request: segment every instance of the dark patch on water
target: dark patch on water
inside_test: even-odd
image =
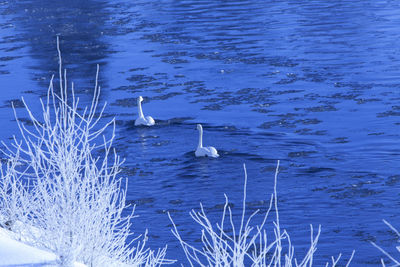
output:
[[[168,202],[175,205],[179,205],[183,203],[183,200],[179,199],[175,199],[177,200],[171,200]]]
[[[306,173],[312,174],[310,173],[330,172],[335,172],[335,169],[331,168],[321,167],[310,167],[306,169],[303,171]]]
[[[349,141],[347,137],[337,137],[331,140],[333,141],[331,142],[343,144],[345,143],[348,143]]]
[[[365,104],[371,102],[377,102],[381,101],[381,99],[373,98],[368,99],[362,98],[358,98],[360,99],[355,99],[357,102],[357,104]]]
[[[18,108],[24,108],[25,106],[22,100],[18,99],[12,99],[14,100],[9,100],[5,101],[6,104],[0,107],[1,108],[13,108],[11,107]]]
[[[358,238],[363,241],[366,242],[376,242],[376,238],[371,235],[370,234],[365,232],[366,231],[356,231],[353,235],[357,238]]]
[[[290,152],[288,155],[288,157],[294,158],[295,157],[307,157],[313,154],[315,154],[318,152],[316,151],[300,151],[298,152]]]
[[[28,126],[32,126],[34,125],[31,119],[29,118],[18,117],[18,121],[24,125]],[[11,122],[12,120],[15,124],[16,123],[16,119],[12,119]]]
[[[124,107],[130,107],[137,106],[137,98],[126,98],[124,99],[119,99],[117,100],[113,103],[110,104],[112,105]]]
[[[296,130],[295,133],[297,133],[301,135],[326,135],[327,133],[327,131],[323,130],[318,131],[314,131],[311,129],[307,128],[303,128],[303,129]]]
[[[400,181],[400,175],[396,175],[388,177],[387,181],[385,183],[386,185],[391,186],[397,185]]]
[[[287,119],[279,119],[281,120],[277,120],[269,122],[265,122],[259,126],[260,128],[265,129],[269,129],[275,127],[293,128],[297,127],[295,123],[290,121]]]
[[[138,205],[142,206],[143,205],[147,205],[151,204],[155,202],[155,199],[153,198],[143,198],[139,199],[131,200],[127,201],[127,204],[132,205]]]

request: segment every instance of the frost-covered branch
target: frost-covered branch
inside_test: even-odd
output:
[[[245,176],[241,217],[239,229],[235,229],[232,211],[228,204],[228,199],[225,194],[225,203],[222,215],[221,222],[214,227],[206,215],[202,204],[200,204],[200,211],[191,210],[190,215],[194,221],[200,225],[201,229],[201,235],[202,247],[198,248],[184,241],[169,213],[168,215],[173,225],[172,233],[179,240],[190,266],[231,266],[235,267],[246,266],[258,267],[265,266],[282,266],[289,267],[294,266],[305,267],[313,265],[313,258],[316,251],[321,230],[321,226],[318,227],[318,232],[314,235],[314,230],[311,225],[311,244],[304,258],[299,262],[294,257],[294,246],[292,245],[290,237],[286,230],[281,229],[278,209],[277,186],[277,178],[279,170],[279,160],[275,172],[274,183],[274,192],[271,196],[267,210],[260,225],[255,226],[251,226],[251,222],[254,216],[259,213],[259,209],[246,218],[247,172],[244,164],[244,176]],[[273,223],[274,238],[268,239],[267,235],[266,223],[273,207],[275,218]],[[341,256],[340,254],[337,259],[332,258],[331,267],[336,266]],[[230,230],[226,230],[224,225],[226,217],[229,221]],[[354,254],[354,250],[353,253],[348,261],[346,267],[350,264]],[[328,262],[326,266],[330,266]]]
[[[399,255],[397,260],[395,257],[394,257],[384,249],[375,243],[373,242],[370,243],[379,250],[388,258],[389,258],[393,265],[390,266],[400,266],[400,257]],[[391,224],[385,220],[382,221],[397,235],[398,241],[400,244],[400,232]],[[400,253],[400,246],[396,246],[396,250]],[[385,266],[384,260],[382,258],[381,261],[382,266]]]

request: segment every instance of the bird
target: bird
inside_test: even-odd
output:
[[[202,142],[203,129],[201,124],[197,124],[197,129],[199,132],[199,141],[198,146],[195,152],[195,156],[198,157],[207,157],[218,158],[219,156],[218,152],[215,148],[211,146],[207,147],[203,147]]]
[[[138,113],[138,117],[135,121],[135,126],[143,125],[146,126],[151,126],[155,125],[155,123],[154,119],[150,116],[146,116],[145,118],[142,110],[141,103],[143,101],[143,97],[141,96],[140,95],[137,99]]]

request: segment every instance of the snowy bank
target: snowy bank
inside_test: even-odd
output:
[[[33,266],[37,267],[42,266],[57,266],[57,256],[53,253],[40,249],[33,247],[16,240],[16,236],[14,233],[3,228],[0,228],[0,266]],[[75,262],[74,265],[76,267],[83,267],[87,265]]]

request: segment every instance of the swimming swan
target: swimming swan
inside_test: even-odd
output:
[[[137,100],[138,112],[139,117],[135,120],[135,126],[143,125],[146,126],[151,126],[155,124],[155,123],[154,119],[150,116],[146,116],[145,118],[142,110],[141,103],[143,100],[142,96],[139,96]]]
[[[219,155],[217,151],[214,147],[208,146],[210,147],[203,147],[202,142],[203,129],[201,124],[197,124],[197,130],[199,130],[199,141],[198,146],[195,152],[195,156],[198,157],[211,157],[215,158],[219,157]]]

